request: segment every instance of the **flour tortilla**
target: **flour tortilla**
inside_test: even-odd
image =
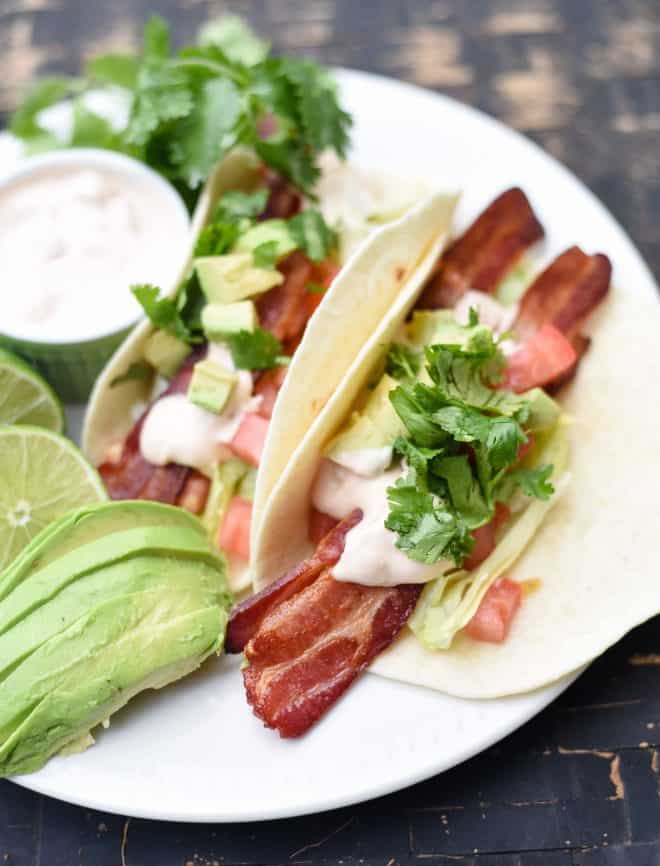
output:
[[[575,382],[561,392],[560,403],[573,420],[569,435],[571,441],[570,484],[546,518],[528,550],[515,563],[509,575],[519,580],[542,579],[540,588],[525,598],[506,642],[500,645],[476,642],[460,634],[448,651],[428,651],[407,628],[399,640],[370,667],[379,675],[436,689],[463,698],[495,698],[538,689],[572,672],[602,653],[632,628],[660,612],[660,548],[658,541],[656,498],[660,483],[660,430],[655,389],[660,377],[660,306],[628,296],[615,288],[591,319],[592,345],[581,363]],[[323,447],[339,427],[417,296],[404,290],[397,306],[356,360],[345,382],[310,430],[273,493],[264,517],[255,549],[257,586],[261,587],[308,555],[307,526],[310,491]]]
[[[101,463],[109,447],[126,436],[135,423],[134,409],[136,405],[148,402],[152,383],[139,380],[130,381],[114,387],[110,384],[129,369],[130,365],[142,360],[145,342],[155,329],[149,320],[144,320],[138,324],[114,353],[97,380],[89,400],[82,435],[82,450],[94,465]],[[205,185],[193,215],[190,233],[190,255],[184,269],[164,291],[166,296],[173,298],[190,270],[195,240],[207,222],[218,199],[226,192],[232,190],[250,191],[256,187],[260,178],[258,161],[247,151],[234,151],[220,163]]]

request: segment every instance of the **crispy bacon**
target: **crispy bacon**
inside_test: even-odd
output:
[[[312,556],[253,596],[236,606],[232,611],[227,628],[225,643],[225,650],[229,653],[242,652],[246,644],[256,633],[264,617],[280,604],[302,590],[315,580],[323,570],[336,564],[343,552],[346,534],[362,519],[362,512],[357,508],[346,518],[335,526],[323,539]]]
[[[534,281],[523,296],[514,328],[517,337],[524,340],[531,336],[545,324],[551,324],[572,341],[577,336],[587,317],[604,298],[609,290],[612,268],[608,257],[602,254],[588,255],[577,246],[573,246],[557,257]]]
[[[299,338],[307,322],[308,315],[304,300],[312,273],[312,264],[301,251],[294,251],[278,265],[278,269],[284,276],[284,282],[270,290],[258,299],[257,306],[260,326],[274,334],[279,340],[284,342]]]
[[[102,463],[98,469],[110,497],[117,500],[130,499],[147,499],[174,505],[181,494],[192,470],[174,463],[161,467],[155,466],[144,459],[140,450],[140,436],[143,424],[152,406],[145,410],[124,441],[119,457]],[[162,396],[185,393],[190,383],[195,362],[202,356],[203,349],[191,353]]]
[[[279,604],[264,617],[258,630],[244,649],[249,665],[243,671],[247,698],[255,714],[269,727],[277,729],[282,737],[296,737],[305,733],[338,699],[378,654],[391,644],[405,624],[419,597],[421,586],[374,587],[336,581],[327,568],[315,581],[289,599]]]
[[[512,188],[503,193],[491,203],[464,234],[450,245],[441,258],[437,270],[425,287],[418,303],[419,309],[451,308],[467,290],[473,289],[489,293],[494,291],[499,281],[518,260],[526,248],[542,238],[544,234],[543,228],[536,217],[526,196],[519,188]]]
[[[258,219],[261,221],[275,218],[288,219],[300,211],[302,203],[301,196],[278,174],[266,169],[264,173],[264,178],[269,190],[269,196],[264,210]]]
[[[573,379],[582,357],[589,347],[590,339],[579,332],[590,313],[601,303],[609,291],[612,267],[609,258],[602,254],[587,255],[578,246],[573,246],[557,257],[534,281],[521,300],[518,315],[513,327],[517,337],[523,340],[529,340],[545,325],[550,324],[566,336],[575,350],[576,358],[572,365],[550,381],[543,386],[552,393]]]

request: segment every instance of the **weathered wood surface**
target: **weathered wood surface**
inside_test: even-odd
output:
[[[360,806],[312,817],[261,825],[215,826],[165,825],[98,814],[44,799],[4,782],[0,791],[0,862],[18,866],[148,866],[313,863],[397,864],[428,863],[480,866],[647,866],[660,863],[660,631],[657,619],[634,632],[595,664],[558,702],[506,741],[455,770],[406,791]],[[0,0],[0,112],[9,111],[32,76],[45,71],[75,71],[84,55],[136,43],[141,25],[149,11],[159,11],[174,22],[178,41],[190,40],[203,18],[229,9],[244,15],[281,50],[306,52],[326,62],[367,69],[423,84],[480,107],[530,135],[578,174],[625,225],[658,276],[660,265],[660,0],[267,0],[224,3],[199,0]]]

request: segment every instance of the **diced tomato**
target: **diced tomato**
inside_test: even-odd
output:
[[[269,420],[255,413],[247,413],[242,420],[237,432],[229,445],[232,452],[241,459],[255,467],[259,466],[269,425]]]
[[[252,515],[252,503],[236,495],[231,501],[219,531],[217,541],[220,548],[225,552],[233,553],[246,560],[249,559],[250,547],[250,531]]]
[[[488,590],[475,614],[465,628],[466,634],[474,640],[495,643],[501,643],[506,639],[509,633],[512,621],[521,603],[522,591],[520,584],[507,578],[498,578]]]
[[[323,261],[314,265],[310,281],[316,286],[328,289],[341,269],[338,264],[329,259]],[[308,291],[305,299],[305,306],[309,318],[312,315],[323,299],[325,293],[321,291]]]
[[[490,554],[495,547],[497,530],[510,517],[510,511],[507,506],[502,503],[497,503],[494,517],[489,523],[474,530],[472,534],[475,540],[475,544],[468,558],[463,561],[462,567],[467,570],[471,570],[479,566]]]
[[[502,387],[520,393],[537,386],[543,386],[567,373],[576,362],[577,356],[574,348],[565,336],[551,324],[545,324],[539,331],[523,343],[520,348],[508,357]]]
[[[338,521],[329,515],[312,507],[310,510],[308,534],[309,539],[316,547],[324,537],[337,525]]]

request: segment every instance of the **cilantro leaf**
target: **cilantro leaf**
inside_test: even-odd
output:
[[[160,132],[168,122],[187,117],[192,112],[195,102],[194,96],[185,73],[158,60],[145,61],[138,74],[131,115],[126,134],[128,142],[143,148],[155,133]]]
[[[28,140],[46,136],[54,137],[39,124],[37,117],[40,112],[80,90],[82,82],[78,79],[66,77],[50,77],[43,79],[30,89],[24,101],[12,116],[9,126],[12,133],[20,138]],[[54,142],[51,146],[55,146]]]
[[[229,333],[224,338],[231,352],[233,361],[236,368],[250,370],[267,369],[287,363],[289,359],[284,355],[281,343],[273,334],[257,327],[254,331],[242,330],[235,333]]]
[[[433,465],[433,472],[446,480],[450,499],[453,509],[460,514],[462,518],[470,529],[480,526],[488,522],[492,516],[492,511],[489,503],[485,500],[478,480],[474,475],[467,455],[456,455],[435,461]]]
[[[189,186],[196,187],[207,177],[220,157],[235,145],[236,141],[235,127],[242,113],[241,97],[236,85],[228,79],[211,79],[202,86],[201,91],[196,95],[194,107],[183,123],[171,150],[173,162],[181,167],[184,179]]]
[[[489,428],[485,442],[489,460],[494,470],[498,470],[509,467],[515,463],[520,446],[527,442],[527,438],[518,422],[512,418],[502,416],[489,420]]]
[[[106,149],[117,150],[121,149],[120,141],[110,122],[103,117],[87,108],[81,101],[77,100],[73,107],[73,123],[71,135],[71,145],[77,147],[100,147]]]
[[[200,233],[196,242],[194,252],[195,257],[221,255],[229,251],[239,237],[239,228],[236,224],[219,222],[213,222],[205,227]]]
[[[409,473],[405,477],[398,479],[395,485],[387,489],[388,501],[390,508],[385,524],[386,528],[398,534],[396,546],[410,558],[416,561],[431,564],[436,562],[442,557],[450,554],[458,563],[469,550],[472,543],[468,528],[458,516],[450,512],[440,498],[429,492],[417,489],[415,473]]]
[[[321,213],[314,209],[307,209],[302,211],[288,221],[289,230],[293,239],[299,248],[306,252],[307,256],[314,262],[323,261],[337,245],[337,235],[326,223]]]
[[[419,353],[402,343],[395,342],[391,346],[386,359],[386,365],[385,370],[387,374],[397,379],[414,379],[418,372],[421,364]]]
[[[140,65],[139,59],[135,55],[121,54],[108,54],[89,59],[85,68],[88,77],[100,83],[122,87],[132,91],[136,87],[138,73]]]
[[[525,495],[531,497],[543,500],[547,500],[554,492],[554,487],[549,480],[553,472],[553,465],[549,464],[545,464],[531,469],[526,468],[522,468],[514,470],[508,475],[508,480],[519,486]]]
[[[269,193],[267,189],[259,189],[252,193],[246,193],[238,191],[230,191],[224,194],[217,204],[214,219],[221,221],[228,221],[239,220],[243,218],[252,219],[260,215],[266,207]]]
[[[212,45],[220,48],[230,60],[248,66],[254,65],[265,59],[270,49],[270,44],[256,36],[240,17],[231,15],[227,15],[220,19],[209,22],[202,27],[199,36],[199,41],[202,46]]]
[[[195,342],[194,336],[182,318],[179,305],[176,300],[160,296],[160,290],[155,286],[148,284],[141,284],[130,287],[132,292],[142,307],[146,315],[155,326],[185,342]]]
[[[306,285],[306,289],[309,293],[316,294],[324,294],[327,290],[327,286],[310,281]]]
[[[152,15],[146,23],[144,33],[144,54],[146,58],[154,58],[163,59],[167,58],[170,52],[170,29],[168,24],[165,19],[158,15]]]

